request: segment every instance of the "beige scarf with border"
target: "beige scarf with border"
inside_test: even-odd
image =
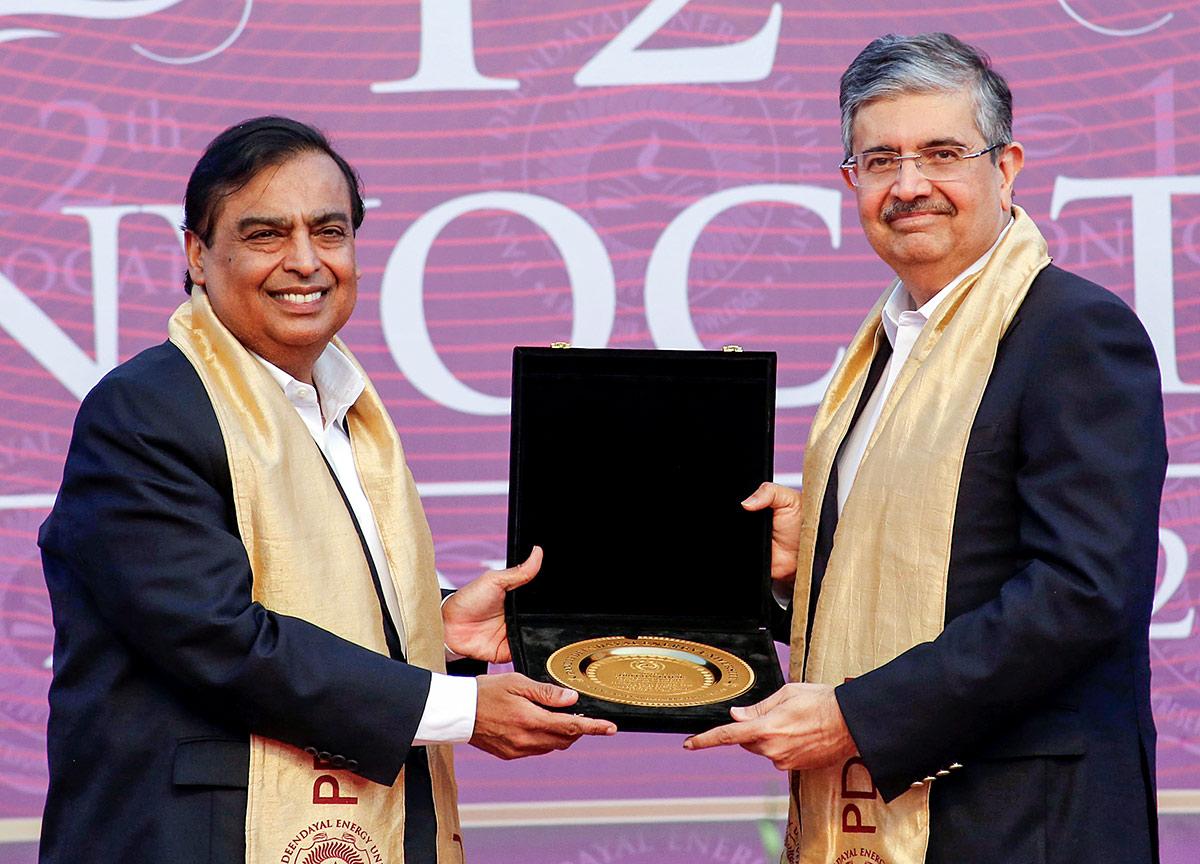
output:
[[[275,612],[298,617],[378,653],[387,654],[378,601],[365,555],[350,515],[311,436],[276,381],[216,317],[204,291],[198,287],[169,321],[169,337],[197,370],[216,413],[228,456],[238,525],[253,571],[253,598]],[[299,864],[329,860],[403,864],[404,774],[389,788],[318,761],[300,749],[264,737],[252,736],[246,821],[247,864]],[[443,637],[432,538],[393,424],[370,382],[346,416],[359,476],[375,516],[399,601],[409,664],[444,672]],[[450,745],[428,747],[437,822],[438,863],[459,864],[463,859]],[[336,339],[335,345],[350,358],[350,352]]]
[[[959,481],[970,429],[993,367],[998,345],[1037,274],[1049,263],[1045,240],[1026,213],[1013,207],[1014,223],[981,272],[954,288],[927,322],[885,401],[843,509],[815,611],[811,645],[804,645],[818,519],[830,472],[849,427],[881,337],[881,311],[895,284],[883,295],[852,342],[814,418],[804,460],[801,541],[791,643],[791,680],[835,684],[883,665],[916,644],[933,640],[943,630],[948,566]],[[860,759],[856,757],[828,768],[794,773],[784,861],[794,864],[919,864],[925,859],[929,833],[928,784],[921,784],[885,805]]]

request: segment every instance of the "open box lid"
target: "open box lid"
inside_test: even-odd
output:
[[[770,352],[678,351],[517,347],[514,351],[508,542],[509,566],[525,559],[535,543],[546,551],[540,574],[530,583],[508,594],[508,617],[515,624],[550,621],[563,625],[620,621],[635,629],[674,619],[695,630],[747,630],[767,627],[770,596],[770,512],[748,513],[739,505],[762,481],[772,479],[776,357]]]

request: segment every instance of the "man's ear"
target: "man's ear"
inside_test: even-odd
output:
[[[1005,147],[997,163],[1001,178],[1001,195],[1002,205],[1005,211],[1010,211],[1012,206],[1014,185],[1017,176],[1023,168],[1024,160],[1024,149],[1022,144],[1014,141]]]
[[[205,282],[203,254],[205,247],[202,241],[196,233],[190,230],[185,230],[185,251],[189,276],[195,285],[204,286]]]
[[[852,192],[856,192],[856,188],[853,182],[852,183],[850,172],[842,168],[840,171],[845,184]]]

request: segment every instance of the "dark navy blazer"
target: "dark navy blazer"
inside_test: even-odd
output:
[[[430,673],[354,645],[301,619],[273,613],[251,599],[251,569],[237,529],[223,438],[207,395],[192,366],[173,345],[166,343],[141,353],[106,376],[83,401],[76,422],[59,495],[39,537],[56,630],[48,732],[49,786],[43,826],[41,862],[235,862],[243,860],[248,741],[251,732],[328,755],[369,780],[391,785],[405,762],[428,695]],[[337,574],[329,574],[330,602],[336,602]]]
[[[944,633],[836,689],[844,717],[881,796],[889,800],[957,762],[962,765],[930,783],[931,837],[928,863],[1041,864],[1045,862],[1143,864],[1156,859],[1155,730],[1151,714],[1148,628],[1156,573],[1159,505],[1167,458],[1160,380],[1153,348],[1140,322],[1123,301],[1099,287],[1051,265],[1037,277],[1002,343],[968,441],[953,528]],[[835,543],[855,541],[837,533]]]

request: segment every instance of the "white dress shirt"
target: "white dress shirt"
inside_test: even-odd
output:
[[[378,576],[387,612],[395,627],[403,647],[407,643],[398,600],[374,516],[359,479],[349,436],[343,424],[346,414],[365,389],[365,381],[356,367],[331,342],[318,358],[313,369],[315,387],[299,381],[261,357],[255,355],[283,390],[338,478],[361,529]],[[434,672],[426,704],[413,742],[414,746],[433,743],[456,743],[468,741],[473,733],[477,698],[477,685],[474,678],[450,676]]]
[[[892,352],[876,386],[857,421],[845,439],[837,458],[838,485],[837,502],[839,517],[851,489],[867,445],[878,422],[883,407],[899,373],[925,325],[945,298],[966,279],[983,269],[1012,224],[1011,218],[993,245],[982,256],[921,306],[914,309],[914,301],[902,282],[898,283],[882,310],[882,323],[885,334],[892,346]]]

